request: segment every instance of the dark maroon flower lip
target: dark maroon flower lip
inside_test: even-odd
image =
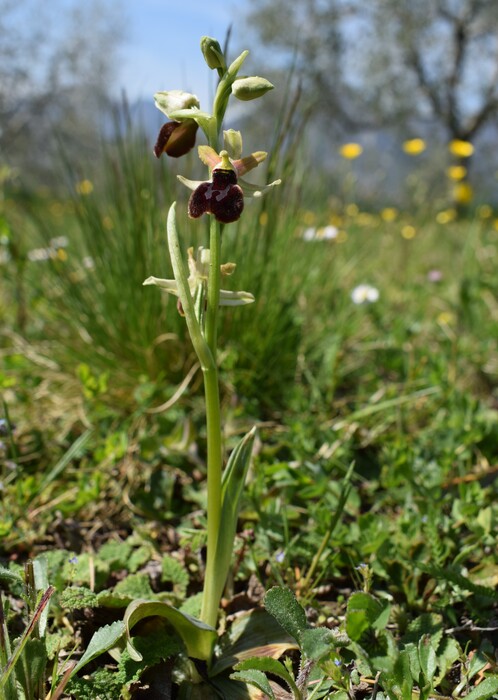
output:
[[[158,158],[164,153],[171,157],[177,158],[186,154],[194,147],[198,125],[192,118],[181,122],[171,121],[164,124],[160,131],[155,145],[153,151],[155,156]]]
[[[204,214],[213,214],[218,222],[225,223],[231,223],[238,220],[242,213],[244,206],[243,191],[237,183],[237,176],[234,170],[227,170],[219,168],[215,168],[212,173],[212,180],[200,184],[191,195],[188,204],[188,213],[191,218],[198,218]]]

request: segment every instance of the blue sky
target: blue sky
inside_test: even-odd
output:
[[[233,24],[233,48],[237,41],[237,15],[245,4],[245,0],[234,1],[230,0],[122,0],[128,34],[123,50],[120,72],[118,77],[119,87],[125,89],[129,99],[150,98],[157,90],[182,89],[195,93],[205,103],[214,84],[212,76],[203,59],[199,46],[200,36],[205,35],[214,36],[222,45],[229,25]]]

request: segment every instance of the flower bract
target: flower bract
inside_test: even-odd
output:
[[[209,272],[210,256],[210,251],[200,246],[197,252],[197,256],[194,256],[194,248],[188,248],[188,265],[189,271],[188,282],[191,294],[195,298],[198,292],[207,282]],[[254,297],[251,293],[242,291],[233,291],[220,289],[219,306],[237,306],[249,304],[255,301]],[[174,279],[161,279],[150,275],[143,283],[144,286],[149,285],[154,285],[175,296],[179,297],[178,282]],[[222,273],[229,274],[233,271],[233,264],[227,263],[221,266]]]

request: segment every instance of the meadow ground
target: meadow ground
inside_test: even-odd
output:
[[[481,700],[498,694],[497,534],[498,522],[498,214],[486,203],[460,211],[429,201],[416,207],[368,206],[330,194],[324,185],[311,196],[297,172],[281,190],[251,205],[223,241],[223,261],[237,260],[233,286],[254,293],[255,304],[221,311],[220,366],[224,436],[227,451],[255,424],[258,430],[249,479],[244,490],[231,578],[223,600],[223,623],[227,628],[238,612],[260,607],[265,592],[273,586],[288,587],[305,608],[309,624],[344,634],[317,657],[304,686],[276,697],[392,698],[467,697]],[[167,601],[195,613],[202,584],[205,516],[205,432],[201,374],[174,299],[141,284],[148,275],[170,277],[164,225],[168,204],[178,195],[174,174],[143,157],[148,150],[138,138],[104,156],[99,183],[80,177],[72,197],[25,193],[7,181],[2,206],[0,368],[3,408],[1,447],[0,576],[7,622],[0,620],[3,667],[39,602],[35,591],[55,586],[43,632],[21,651],[34,654],[41,670],[27,698],[38,698],[67,656],[79,659],[97,628],[122,618],[127,605],[138,599]],[[157,647],[140,662],[106,654],[92,661],[66,691],[73,698],[176,697],[170,689],[154,695],[155,672],[169,676]],[[203,244],[206,228],[180,214],[179,228],[186,246]],[[298,677],[299,654],[312,654],[295,648],[288,653],[288,668]]]

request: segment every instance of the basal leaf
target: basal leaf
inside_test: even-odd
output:
[[[195,658],[206,660],[211,656],[212,648],[217,636],[216,630],[203,622],[182,612],[165,602],[156,601],[136,600],[129,605],[125,613],[124,622],[128,639],[128,649],[132,658],[137,661],[141,661],[141,656],[133,646],[130,640],[131,629],[140,621],[148,617],[158,616],[167,619],[184,642],[189,656]]]
[[[253,657],[240,663],[235,667],[235,671],[242,672],[250,670],[257,670],[266,673],[270,673],[282,679],[289,687],[294,694],[299,694],[295,681],[286,668],[280,661],[267,656],[261,657]]]
[[[497,675],[492,677],[489,677],[482,681],[480,684],[473,688],[471,692],[466,696],[465,700],[486,700],[494,695],[498,692],[498,679]]]
[[[358,641],[364,632],[369,628],[381,628],[387,624],[389,613],[384,606],[369,593],[361,592],[357,592],[352,594],[348,601],[346,616],[346,631],[349,637],[354,641]]]
[[[254,669],[243,671],[237,671],[231,674],[230,678],[234,680],[238,680],[255,686],[267,696],[271,700],[275,700],[275,696],[268,680],[263,672]]]
[[[125,623],[119,620],[111,624],[104,626],[95,632],[91,639],[85,652],[78,663],[74,668],[71,675],[73,675],[80,669],[92,660],[115,646],[125,632]]]
[[[308,628],[308,624],[305,612],[290,589],[278,587],[274,587],[268,591],[265,597],[265,608],[290,635],[299,642],[302,634]]]

